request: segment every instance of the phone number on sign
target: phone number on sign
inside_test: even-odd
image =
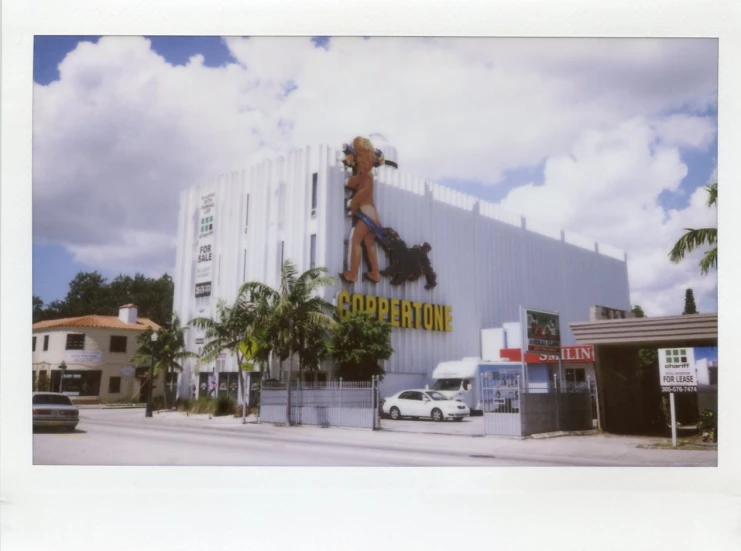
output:
[[[697,392],[697,386],[662,386],[661,388],[662,392],[667,393],[686,393]]]

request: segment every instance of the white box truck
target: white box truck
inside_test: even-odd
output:
[[[463,358],[463,360],[440,362],[431,375],[434,381],[432,388],[453,399],[459,400],[467,404],[471,411],[471,415],[483,414],[484,401],[489,402],[493,409],[506,405],[506,410],[519,410],[519,388],[522,371],[522,364],[504,361],[498,362],[492,362],[484,361],[479,358]],[[481,384],[482,374],[492,383],[486,383],[486,393]]]

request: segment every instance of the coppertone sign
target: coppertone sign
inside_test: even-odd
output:
[[[694,352],[693,348],[658,349],[659,361],[659,378],[662,392],[667,393],[692,392],[697,392],[697,385]]]
[[[530,310],[525,310],[526,334],[526,352],[561,355],[561,343],[559,319],[559,315],[554,313]]]

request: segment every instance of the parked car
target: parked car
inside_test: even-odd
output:
[[[470,415],[470,410],[466,404],[458,400],[451,399],[439,392],[432,390],[415,390],[402,391],[384,401],[382,407],[383,413],[392,419],[397,420],[403,417],[410,417],[415,418],[428,417],[435,421],[442,421],[446,419],[452,419],[459,421]]]
[[[71,401],[68,396],[60,393],[46,392],[35,392],[32,397],[33,411],[33,428],[50,427],[64,428],[73,431],[79,422],[79,410]]]

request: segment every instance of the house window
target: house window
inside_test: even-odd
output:
[[[312,177],[311,200],[311,215],[312,217],[316,215],[317,205],[317,200],[318,178],[318,173],[313,173]]]
[[[125,353],[127,348],[127,336],[111,336],[110,341],[110,346],[109,351],[119,353]]]
[[[316,234],[312,234],[310,237],[310,268],[314,268],[316,263]]]
[[[84,346],[85,334],[67,334],[66,345],[66,350],[83,350]]]
[[[45,335],[44,338],[43,351],[47,351],[48,349],[49,339],[49,335]]]
[[[121,377],[110,377],[109,380],[109,385],[108,392],[112,394],[120,393],[121,379]]]
[[[35,336],[33,336],[32,341],[32,351],[34,351],[35,353],[37,337]]]

